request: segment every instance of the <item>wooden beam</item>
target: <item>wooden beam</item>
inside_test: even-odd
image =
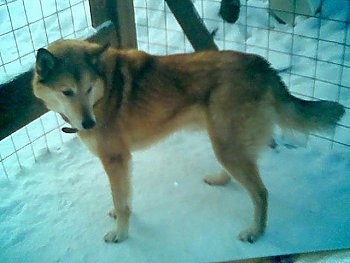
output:
[[[111,20],[110,16],[110,12],[107,7],[113,2],[115,1],[113,0],[89,0],[90,11],[91,15],[92,26],[95,28],[96,28],[102,24],[106,21]]]
[[[115,47],[119,47],[119,39],[118,41],[115,25],[110,21],[108,21],[101,24],[96,28],[97,32],[91,36],[86,39],[87,41],[100,44],[103,45],[108,43]]]
[[[31,84],[33,75],[33,69],[31,69],[23,73],[6,83],[0,84],[0,140],[8,136],[17,130],[39,117],[47,111],[46,107],[33,95]],[[110,43],[116,39],[116,33],[114,24],[110,23],[101,26],[95,35],[91,36],[87,40],[92,42],[101,44]]]
[[[167,4],[177,20],[193,47],[196,51],[209,49],[214,50],[219,50],[215,43],[212,36],[205,26],[192,3],[191,0],[165,0]]]
[[[117,47],[122,48],[137,48],[137,42],[134,12],[133,0],[89,0],[90,4],[90,8],[92,19],[92,23],[93,27],[97,27],[106,21],[112,21],[115,26],[118,43]]]
[[[120,48],[137,48],[137,39],[135,21],[134,11],[133,0],[116,0],[115,2],[116,4],[114,8],[115,12],[114,12],[116,16],[114,21],[117,26],[117,31],[118,37],[120,41]]]
[[[38,101],[34,96],[31,89],[31,84],[33,73],[32,69],[24,73],[23,73],[7,83],[0,85],[0,140],[4,138],[25,125],[30,122],[37,118],[43,114],[47,111],[43,104]]]

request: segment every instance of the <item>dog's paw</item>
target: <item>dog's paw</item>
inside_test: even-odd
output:
[[[223,173],[206,176],[203,181],[209,185],[221,186],[226,185],[230,180],[230,176],[225,172],[221,172]]]
[[[238,235],[238,239],[242,241],[243,242],[253,243],[256,242],[261,235],[262,233],[263,232],[255,229],[248,229],[244,231],[243,231]]]
[[[122,232],[115,230],[113,230],[109,232],[104,236],[104,241],[107,243],[119,243],[125,240],[128,236],[127,232]]]

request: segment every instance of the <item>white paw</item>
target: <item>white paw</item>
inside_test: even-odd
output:
[[[248,229],[244,231],[243,231],[239,234],[238,239],[242,241],[243,242],[253,243],[258,240],[262,233],[262,231],[255,229]]]
[[[128,235],[127,231],[121,231],[113,230],[109,232],[104,236],[104,241],[107,243],[119,243],[127,239]]]

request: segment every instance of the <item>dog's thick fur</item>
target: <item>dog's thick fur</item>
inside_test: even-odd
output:
[[[136,148],[146,146],[162,138],[175,130],[185,126],[194,124],[207,130],[218,161],[222,164],[224,171],[215,176],[209,176],[204,180],[210,184],[226,184],[231,176],[244,186],[250,195],[255,207],[253,225],[239,234],[241,241],[254,242],[264,232],[267,219],[267,206],[268,193],[260,178],[256,161],[261,148],[268,144],[271,139],[273,127],[276,123],[283,128],[295,129],[304,132],[333,128],[344,113],[344,107],[335,102],[325,101],[305,101],[291,95],[277,74],[264,59],[258,56],[230,51],[217,52],[213,51],[165,56],[154,56],[135,50],[120,50],[76,40],[62,40],[38,51],[33,83],[34,94],[44,102],[48,108],[61,114],[72,126],[89,149],[99,157],[109,178],[115,208],[116,228],[105,235],[105,242],[119,242],[127,238],[128,233],[131,202],[131,196],[129,170],[130,152]]]

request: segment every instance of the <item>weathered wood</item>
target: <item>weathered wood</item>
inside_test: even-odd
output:
[[[114,0],[89,0],[90,11],[91,15],[92,26],[95,28],[101,25],[102,24],[106,21],[111,20],[110,17],[110,10],[108,10],[107,6],[111,4],[111,2],[114,2]]]
[[[137,48],[137,41],[135,24],[134,11],[133,0],[89,0],[90,4],[90,9],[92,17],[92,24],[94,28],[109,20],[113,22],[115,26],[118,43],[117,47],[122,48]]]
[[[0,85],[0,141],[4,138],[44,114],[47,110],[41,102],[33,95],[31,85],[33,73],[33,69],[28,70],[30,71],[25,72],[8,82]],[[101,44],[116,42],[116,33],[114,24],[110,23],[103,26],[98,30],[96,34],[86,39],[89,41]]]
[[[214,50],[219,50],[215,43],[212,36],[203,23],[195,8],[190,0],[165,0],[167,4],[179,23],[191,44],[196,51],[209,49]]]
[[[31,90],[31,82],[33,73],[33,69],[23,73],[7,83],[0,85],[0,140],[4,138],[25,125],[31,121],[37,118],[47,111],[45,107],[35,98]]]
[[[119,39],[118,41],[115,25],[110,21],[108,21],[101,24],[96,28],[97,32],[93,35],[87,38],[87,42],[88,41],[96,43],[103,45],[108,43],[115,47],[119,47]]]
[[[117,34],[120,41],[120,48],[137,48],[137,39],[135,21],[134,11],[133,0],[116,0],[115,2],[116,4],[114,8],[116,17],[116,19],[114,22],[117,26]]]

